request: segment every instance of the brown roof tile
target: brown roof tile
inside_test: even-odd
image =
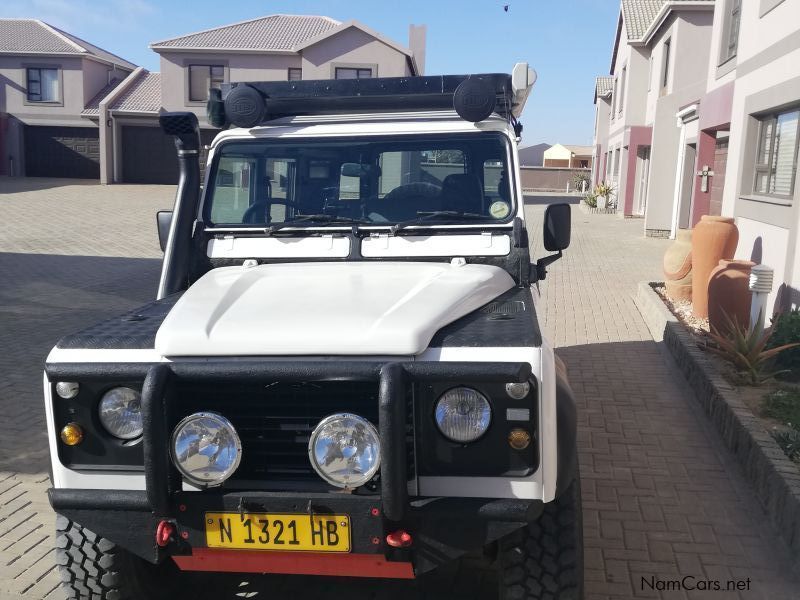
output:
[[[297,15],[282,15],[278,14],[259,18],[152,43],[151,49],[166,49],[170,48],[183,49],[195,48],[237,50],[290,51],[299,44],[326,32],[340,25],[339,21],[323,16]]]
[[[0,53],[9,54],[55,54],[59,55],[68,54],[79,56],[90,56],[131,69],[135,68],[134,64],[129,62],[124,59],[75,36],[36,19],[16,19],[0,18]]]
[[[154,73],[144,70],[112,104],[110,108],[115,111],[143,113],[157,113],[162,109],[160,73]]]

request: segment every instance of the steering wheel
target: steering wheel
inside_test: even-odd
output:
[[[297,202],[280,199],[271,198],[267,200],[258,201],[249,206],[245,211],[242,217],[242,223],[255,224],[267,223],[266,213],[273,204],[277,204],[296,209],[300,209]],[[258,221],[257,218],[260,212],[263,216],[263,221]]]

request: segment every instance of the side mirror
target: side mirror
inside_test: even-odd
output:
[[[167,244],[172,221],[173,213],[172,211],[159,211],[157,214],[157,225],[159,241],[162,252],[165,251]]]
[[[571,235],[571,208],[568,203],[550,204],[545,211],[544,220],[544,247],[548,251],[557,253],[540,258],[536,263],[531,265],[530,277],[532,281],[545,280],[548,266],[563,256],[561,252],[569,247]]]
[[[547,251],[559,252],[568,248],[570,244],[571,232],[571,208],[569,204],[563,203],[552,204],[547,207],[544,217],[544,246]]]

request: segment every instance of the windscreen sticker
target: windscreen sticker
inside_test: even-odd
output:
[[[489,209],[489,211],[492,217],[499,220],[505,218],[509,215],[510,211],[510,206],[507,202],[503,201],[497,201],[492,203]]]

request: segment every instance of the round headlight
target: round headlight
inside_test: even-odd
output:
[[[233,474],[239,465],[241,458],[241,443],[238,435],[232,424],[224,417],[218,414],[209,412],[199,412],[184,418],[176,427],[172,436],[171,452],[173,463],[187,481],[201,487],[210,487],[219,486]]]
[[[312,466],[322,479],[335,486],[343,488],[354,489],[368,482],[376,473],[380,466],[380,442],[377,430],[369,421],[357,415],[346,413],[330,415],[322,420],[313,431],[309,443],[309,456]]]
[[[482,436],[488,429],[491,422],[491,408],[485,396],[474,389],[463,387],[459,387],[448,390],[440,397],[435,407],[435,418],[438,429],[444,436],[452,441],[462,443],[473,442]]]
[[[99,419],[103,426],[111,435],[124,440],[134,439],[142,435],[143,428],[141,410],[141,396],[138,391],[124,387],[118,387],[110,390],[103,395],[98,408]]]
[[[530,390],[530,384],[527,382],[512,382],[505,385],[506,394],[513,399],[520,400],[526,397]]]

